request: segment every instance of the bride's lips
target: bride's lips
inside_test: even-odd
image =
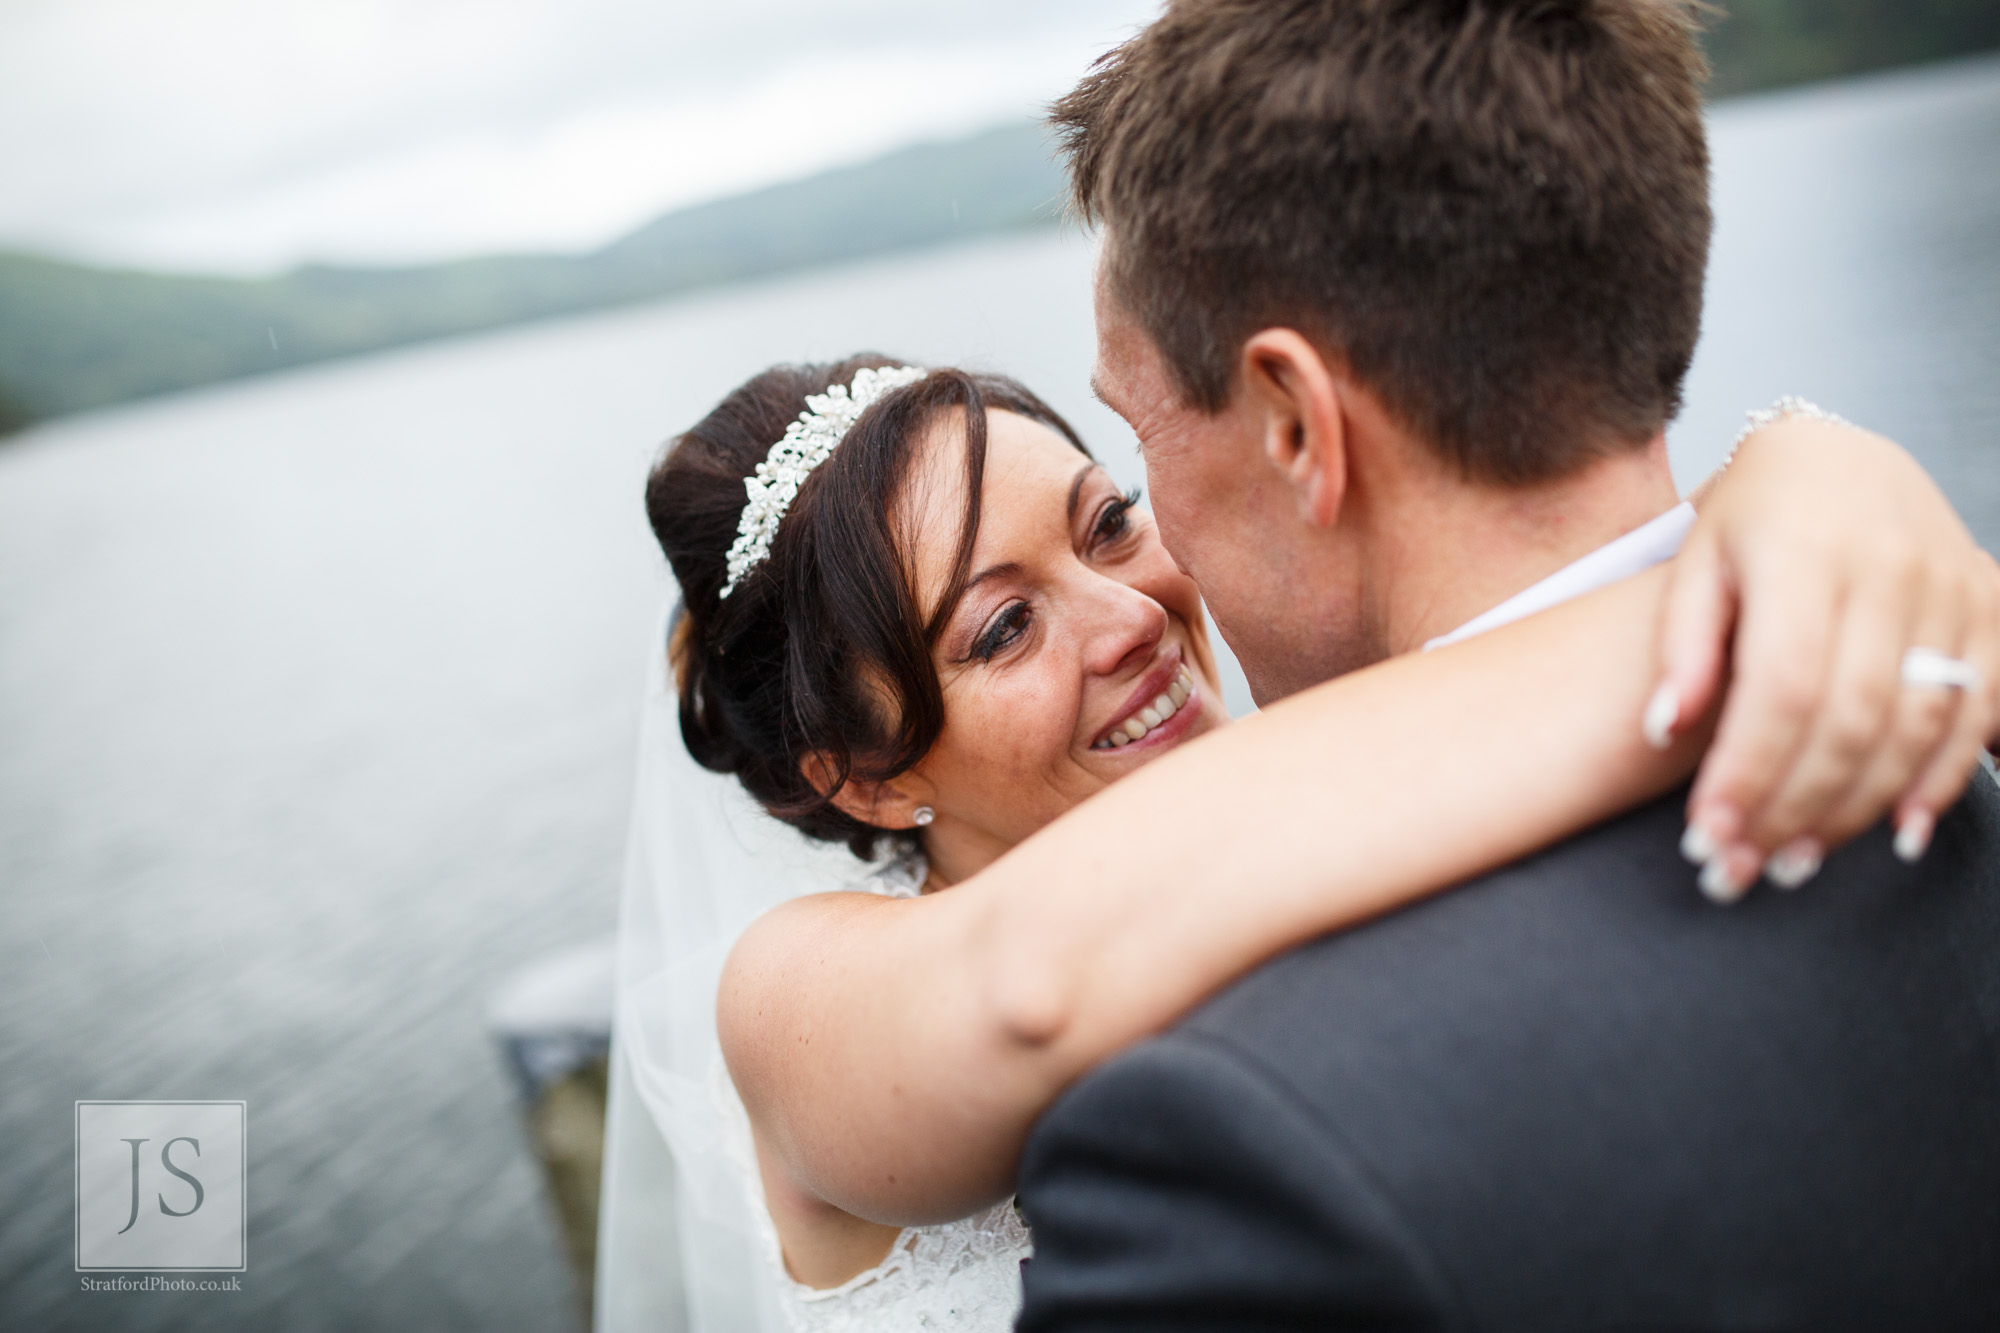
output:
[[[1205,702],[1198,676],[1186,668],[1181,648],[1176,647],[1147,672],[1115,717],[1091,742],[1090,749],[1095,753],[1116,753],[1161,748],[1176,742],[1191,729]],[[1162,695],[1172,697],[1170,692],[1177,682],[1185,688],[1186,698],[1170,716],[1150,727],[1138,738],[1113,747],[1108,744],[1109,739],[1124,728],[1128,720],[1136,718]]]

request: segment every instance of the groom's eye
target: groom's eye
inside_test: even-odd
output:
[[[980,637],[973,647],[972,656],[981,661],[988,661],[1020,638],[1031,618],[1027,602],[1015,602],[1005,609]]]

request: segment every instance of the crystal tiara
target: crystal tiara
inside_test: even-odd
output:
[[[805,409],[744,482],[747,499],[739,521],[737,537],[727,553],[727,577],[719,596],[726,599],[745,578],[769,557],[772,541],[781,522],[807,476],[827,458],[866,409],[888,393],[921,379],[930,372],[914,366],[859,370],[849,385],[834,384],[821,394],[807,395]]]

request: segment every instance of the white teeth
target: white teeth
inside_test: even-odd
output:
[[[1192,695],[1194,681],[1184,666],[1166,690],[1115,729],[1103,740],[1096,743],[1092,748],[1115,749],[1136,741],[1177,714]]]

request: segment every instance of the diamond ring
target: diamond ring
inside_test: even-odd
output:
[[[1975,691],[1980,688],[1982,681],[1978,669],[1969,662],[1927,647],[1912,647],[1905,653],[1901,668],[1901,678],[1906,685]]]

